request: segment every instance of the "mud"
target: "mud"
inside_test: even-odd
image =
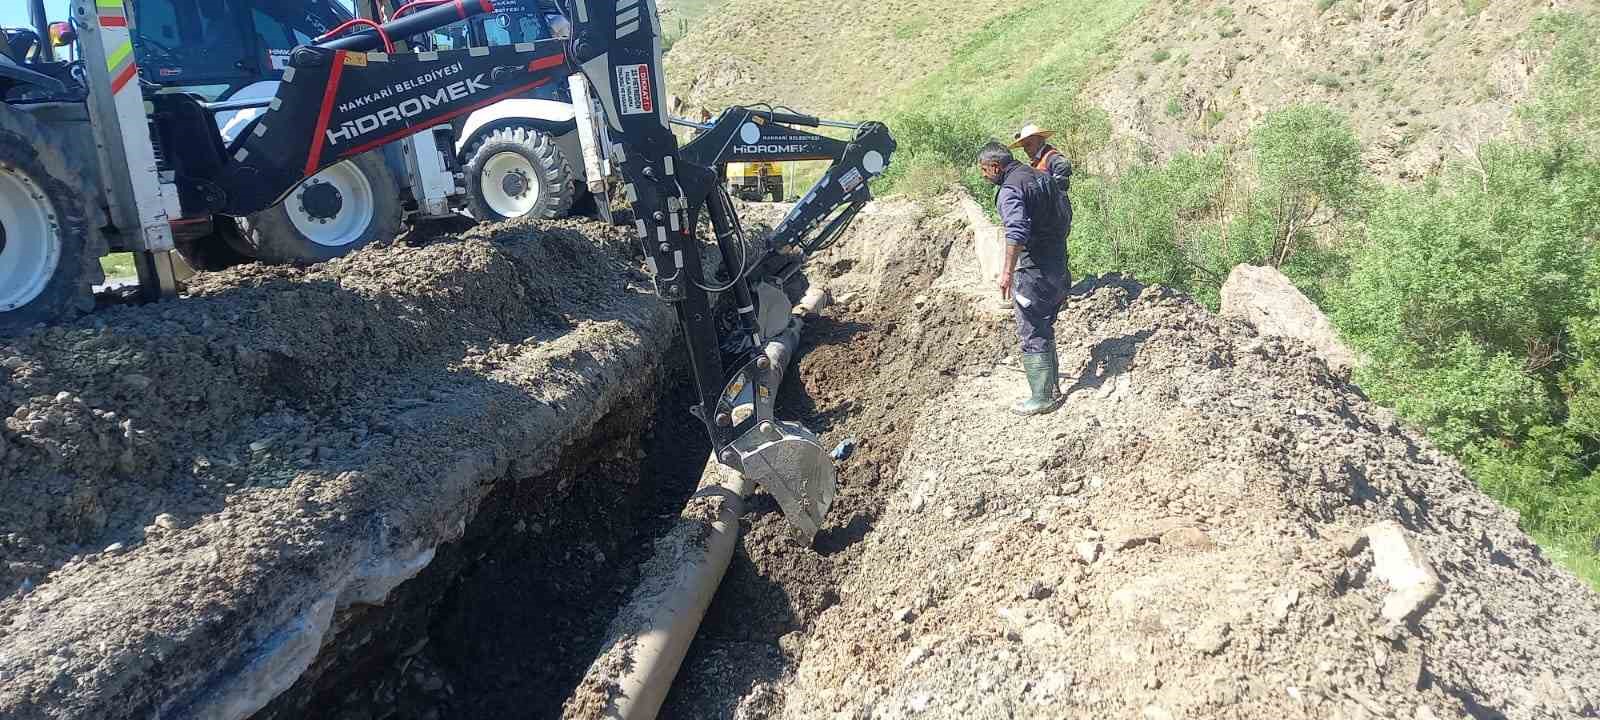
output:
[[[0,343],[0,449],[0,588],[0,716],[17,717],[245,716],[291,685],[310,663],[335,617],[352,606],[380,603],[392,588],[427,566],[440,542],[459,537],[496,480],[544,477],[624,399],[650,395],[673,330],[671,315],[652,297],[619,235],[571,225],[513,224],[430,245],[378,248],[309,269],[249,267],[196,277],[191,297],[176,303],[120,308]]]

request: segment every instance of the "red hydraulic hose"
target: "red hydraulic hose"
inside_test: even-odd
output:
[[[387,33],[380,24],[372,20],[364,18],[355,18],[342,24],[325,34],[316,38],[315,42],[322,42],[338,35],[344,31],[354,26],[369,26],[373,28],[381,39],[386,53],[391,54],[395,52],[393,44]]]
[[[397,19],[411,9],[435,6],[454,2],[460,5],[461,0],[412,0],[399,8],[392,14],[391,19]],[[480,6],[485,13],[493,13],[495,9],[493,3],[488,0],[478,0]],[[465,16],[465,11],[461,10],[463,17]]]
[[[391,19],[398,19],[408,11],[414,8],[420,8],[443,4],[455,1],[453,0],[414,0],[400,7],[391,15]]]

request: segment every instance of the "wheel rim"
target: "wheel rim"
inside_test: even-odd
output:
[[[508,218],[520,217],[529,213],[540,203],[542,190],[536,179],[537,170],[527,158],[516,152],[507,151],[495,154],[484,163],[480,179],[480,187],[485,203],[498,215]]]
[[[0,312],[12,311],[34,301],[46,288],[61,262],[62,240],[54,206],[37,183],[30,177],[14,167],[0,165]]]
[[[377,202],[371,183],[355,163],[346,160],[325,169],[307,180],[294,190],[284,204],[291,223],[298,232],[317,245],[334,248],[346,246],[359,240],[371,225]],[[317,201],[331,193],[336,193],[337,201],[330,209]]]

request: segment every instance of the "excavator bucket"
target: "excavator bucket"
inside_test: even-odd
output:
[[[808,545],[812,545],[836,494],[836,478],[831,456],[809,430],[795,422],[771,421],[751,430],[734,443],[733,447],[739,454],[744,474],[773,496],[784,513],[795,536]]]
[[[809,545],[813,543],[836,494],[836,478],[831,456],[823,447],[816,435],[800,424],[774,419],[773,414],[776,392],[798,340],[801,321],[796,318],[785,331],[773,337],[762,353],[739,369],[725,386],[718,403],[718,413],[737,427],[749,426],[725,448],[722,457],[724,463],[739,470],[776,499],[796,538]]]

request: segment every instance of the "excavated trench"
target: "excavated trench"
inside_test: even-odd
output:
[[[589,435],[564,451],[560,463],[550,472],[528,479],[499,478],[459,540],[444,545],[420,575],[396,588],[382,606],[361,606],[342,622],[343,629],[297,684],[253,717],[258,718],[399,718],[554,717],[597,649],[603,629],[634,582],[644,553],[691,493],[710,444],[698,430],[679,417],[694,395],[680,368],[656,376],[653,392],[629,399],[601,420]]]
[[[658,305],[638,296],[625,242],[610,234],[585,239],[556,227],[528,246],[515,229],[475,235],[491,243],[367,254],[311,272],[261,269],[205,285],[186,308],[117,307],[68,328],[0,347],[16,392],[6,397],[8,494],[69,481],[61,509],[34,496],[32,516],[7,516],[5,526],[36,529],[3,537],[24,590],[0,601],[0,618],[25,631],[0,631],[0,676],[19,681],[0,694],[0,708],[21,718],[142,716],[154,712],[261,718],[398,718],[587,717],[563,706],[604,642],[608,624],[637,582],[654,540],[672,524],[700,477],[708,442],[684,414],[693,397]],[[834,294],[834,306],[807,325],[777,408],[852,453],[838,465],[840,492],[815,549],[795,544],[773,499],[757,490],[743,519],[739,548],[662,711],[665,718],[758,717],[781,701],[777,693],[813,620],[841,597],[841,583],[889,498],[917,409],[968,368],[988,368],[1005,353],[1001,316],[979,316],[970,228],[960,218],[907,202],[872,208],[838,244],[813,259],[807,274]],[[100,655],[75,650],[107,632],[51,630],[84,609],[115,606],[113,640]],[[102,435],[96,457],[92,432],[124,418],[125,452]],[[169,463],[154,494],[130,470]],[[167,406],[141,408],[135,389],[166,387]],[[38,660],[57,656],[76,683],[64,687]],[[516,284],[530,266],[557,270],[547,281]],[[155,653],[164,663],[128,664],[120,652]],[[68,449],[58,455],[28,454],[51,437]],[[60,470],[32,477],[34,457],[47,457]],[[109,369],[84,363],[108,353],[120,358]],[[434,276],[416,278],[417,252]],[[84,528],[84,503],[94,506],[93,527]]]
[[[394,590],[384,606],[354,609],[307,674],[254,718],[376,718],[589,717],[587,711],[563,706],[604,643],[608,624],[636,585],[654,540],[668,529],[699,480],[709,444],[683,414],[693,397],[681,367],[670,366],[655,382],[656,395],[630,399],[607,416],[549,472],[533,479],[498,481],[459,540],[442,546],[426,570]],[[780,393],[779,413],[816,429],[828,448],[847,442],[853,450],[839,465],[840,493],[814,549],[795,544],[773,499],[758,490],[743,517],[739,547],[661,712],[662,718],[759,717],[778,708],[781,683],[797,664],[800,641],[818,615],[839,600],[841,584],[898,481],[896,471],[919,405],[941,392],[965,369],[988,367],[1005,352],[999,325],[972,310],[970,277],[953,278],[951,252],[970,252],[970,238],[956,217],[929,217],[918,207],[877,208],[840,246],[824,253],[811,265],[812,282],[832,288],[839,302],[807,325],[794,366]]]

